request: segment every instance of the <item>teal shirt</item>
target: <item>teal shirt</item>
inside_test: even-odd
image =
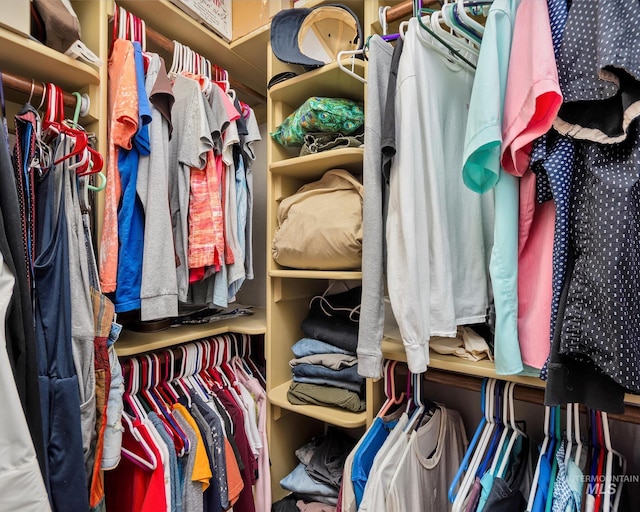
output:
[[[518,0],[495,0],[490,8],[481,45],[469,108],[464,147],[462,176],[466,186],[479,193],[494,193],[495,206],[494,243],[491,253],[489,268],[492,283],[496,317],[494,345],[496,374],[503,375],[522,373],[525,368],[522,362],[518,338],[518,294],[517,290],[518,252],[519,179],[503,171],[500,165],[500,156],[502,141],[502,120],[513,28]]]

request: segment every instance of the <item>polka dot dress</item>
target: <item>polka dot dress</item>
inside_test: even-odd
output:
[[[621,144],[607,145],[585,142],[577,143],[572,192],[569,230],[575,259],[574,272],[570,283],[561,331],[560,352],[576,359],[590,362],[630,392],[640,393],[640,281],[640,173],[640,131],[636,120],[630,127],[627,140]]]

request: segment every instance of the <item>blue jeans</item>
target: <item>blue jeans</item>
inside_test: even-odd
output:
[[[350,352],[341,348],[319,340],[311,338],[302,338],[292,346],[292,351],[296,358],[304,357],[310,355],[326,353],[350,354]]]

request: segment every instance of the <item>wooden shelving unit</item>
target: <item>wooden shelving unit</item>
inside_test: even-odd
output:
[[[129,356],[148,351],[161,349],[189,341],[227,333],[234,333],[252,335],[260,335],[266,333],[266,319],[265,310],[256,308],[253,315],[240,316],[235,318],[220,320],[204,324],[186,325],[172,327],[163,331],[148,333],[137,332],[128,330],[123,331],[116,345],[116,350],[119,356]]]
[[[268,393],[268,397],[271,404],[282,409],[313,418],[321,421],[327,423],[344,428],[357,428],[366,425],[366,412],[362,412],[356,413],[335,407],[328,407],[312,405],[295,405],[290,403],[287,398],[287,393],[292,381],[288,381],[272,389]],[[278,421],[284,412],[275,410],[273,416],[274,421]]]
[[[272,259],[271,244],[277,225],[277,209],[280,201],[294,193],[303,185],[321,178],[324,173],[333,168],[343,168],[357,176],[361,175],[364,152],[362,148],[343,148],[300,157],[298,150],[283,147],[270,138],[267,144],[268,165],[267,188],[267,334],[265,340],[267,367],[267,392],[270,404],[268,411],[268,430],[270,450],[282,458],[272,466],[272,491],[274,500],[286,494],[278,483],[297,463],[294,454],[295,450],[328,424],[348,429],[360,429],[370,424],[380,403],[379,384],[368,380],[365,385],[366,411],[356,413],[335,407],[308,405],[292,405],[287,398],[287,392],[292,382],[289,362],[292,357],[291,346],[304,336],[300,328],[302,320],[308,315],[310,298],[325,291],[331,281],[360,281],[362,276],[361,270],[317,270],[301,268],[286,268],[279,265]],[[365,91],[363,82],[341,70],[336,61],[306,73],[300,66],[288,65],[277,60],[269,49],[268,77],[284,71],[293,71],[298,75],[274,86],[268,91],[267,110],[267,127],[270,134],[290,114],[311,96],[340,97],[364,103]],[[362,18],[365,1],[346,1],[348,6]],[[364,77],[366,63],[361,60],[353,60],[353,69],[357,75]],[[305,7],[313,7],[327,3],[315,1],[305,3]]]

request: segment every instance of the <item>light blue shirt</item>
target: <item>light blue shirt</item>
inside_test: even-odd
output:
[[[490,7],[480,50],[469,108],[463,155],[463,181],[467,187],[479,193],[494,193],[495,207],[494,244],[491,252],[489,268],[492,283],[496,318],[495,326],[494,351],[496,373],[500,375],[517,374],[524,370],[521,356],[518,337],[518,292],[517,288],[518,254],[519,179],[503,171],[500,165],[500,156],[502,141],[502,119],[513,28],[518,0],[496,0]]]

